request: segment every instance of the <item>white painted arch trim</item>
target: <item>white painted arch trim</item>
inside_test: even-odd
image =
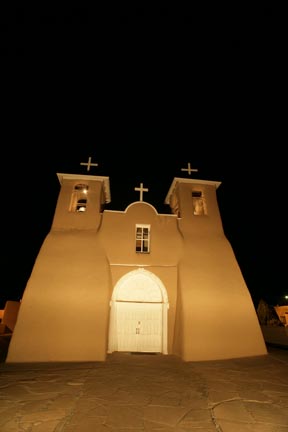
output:
[[[112,301],[133,301],[155,302],[168,303],[168,298],[166,289],[164,285],[160,279],[152,272],[148,271],[141,267],[126,274],[119,279],[114,288],[112,296]],[[151,285],[152,281],[158,288],[158,292],[155,290],[147,290],[147,282]],[[127,293],[127,285],[129,288],[130,284],[133,284],[133,291],[131,290]]]

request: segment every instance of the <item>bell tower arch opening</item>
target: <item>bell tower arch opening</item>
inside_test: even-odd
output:
[[[114,288],[110,304],[110,317],[109,330],[108,353],[116,351],[129,352],[135,352],[158,353],[167,354],[167,318],[169,306],[167,292],[165,287],[161,280],[153,273],[142,268],[132,271],[121,277]]]

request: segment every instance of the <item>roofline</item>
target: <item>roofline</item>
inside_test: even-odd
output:
[[[104,186],[105,200],[106,203],[110,203],[111,201],[110,186],[109,177],[105,176],[97,176],[81,174],[73,174],[61,173],[57,173],[57,176],[61,186],[63,182],[63,180],[77,180],[88,181],[86,180],[93,181],[103,182]]]
[[[213,185],[217,188],[221,185],[221,181],[213,181],[207,180],[195,179],[183,178],[175,177],[166,196],[164,203],[169,205],[170,203],[170,197],[174,191],[178,183],[182,183],[199,184],[212,186]]]

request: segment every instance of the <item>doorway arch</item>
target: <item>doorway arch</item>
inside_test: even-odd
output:
[[[120,278],[116,284],[113,291],[110,306],[109,338],[108,343],[108,354],[117,351],[142,352],[159,352],[164,354],[168,354],[167,345],[167,336],[168,310],[169,306],[167,292],[165,287],[161,280],[153,273],[142,268],[139,268],[128,273]]]

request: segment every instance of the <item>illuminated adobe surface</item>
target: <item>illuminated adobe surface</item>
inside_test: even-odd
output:
[[[140,200],[129,205],[125,211],[105,211],[105,204],[110,201],[109,178],[89,175],[58,174],[61,187],[51,229],[43,243],[24,293],[15,329],[10,344],[6,362],[99,361],[104,361],[108,353],[117,351],[154,352],[179,355],[185,361],[222,359],[266,355],[266,347],[251,298],[231,246],[224,234],[216,194],[219,182],[181,178],[174,178],[165,200],[171,207],[171,215],[159,214],[153,206],[144,201],[145,185],[141,184],[136,190],[140,192]]]

